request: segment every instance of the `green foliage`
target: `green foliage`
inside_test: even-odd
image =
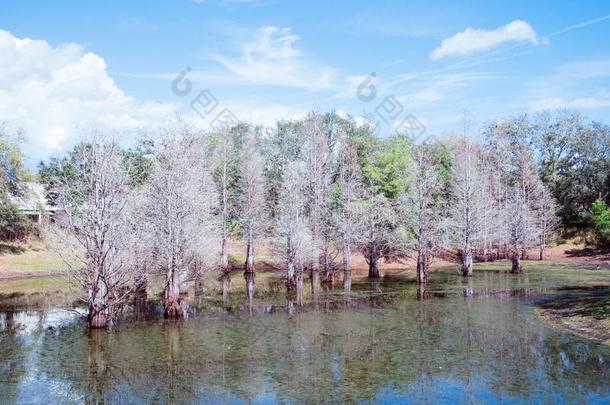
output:
[[[601,246],[608,246],[610,243],[610,209],[603,200],[597,200],[592,204],[591,211],[591,215],[590,217],[593,231],[596,239],[596,243]]]
[[[152,170],[152,159],[149,158],[152,153],[153,145],[151,141],[143,141],[138,144],[136,148],[124,151],[124,164],[129,175],[132,187],[142,186],[146,181]]]
[[[23,191],[23,183],[31,180],[31,175],[23,163],[23,156],[18,144],[8,139],[7,136],[0,132],[0,192],[12,195],[21,195]]]
[[[7,136],[0,132],[0,239],[5,240],[11,240],[21,238],[27,235],[30,229],[30,225],[26,219],[20,216],[17,208],[10,197],[17,197],[22,196],[25,190],[24,184],[31,180],[32,176],[24,165],[21,151],[17,143],[13,142],[7,138]]]
[[[19,214],[17,207],[13,204],[5,193],[0,193],[0,240],[14,240],[23,238],[31,231],[31,225],[28,220]]]
[[[547,112],[535,116],[531,121],[530,140],[536,149],[540,175],[553,194],[560,207],[559,213],[565,227],[573,229],[585,228],[589,222],[585,211],[598,199],[610,203],[610,127],[597,122],[587,122],[577,113],[563,111],[555,114]]]
[[[45,187],[46,191],[46,198],[48,203],[53,206],[57,205],[57,195],[53,190],[55,189],[61,179],[73,179],[76,181],[78,174],[75,166],[72,161],[75,152],[71,152],[70,156],[59,159],[60,158],[52,158],[48,163],[40,162],[38,168],[38,173],[40,181]]]
[[[405,136],[395,136],[387,139],[381,140],[368,146],[367,155],[363,162],[363,174],[369,186],[377,193],[381,193],[387,198],[392,201],[396,200],[400,194],[406,191],[406,179],[409,175],[409,153],[411,146],[410,142]]]

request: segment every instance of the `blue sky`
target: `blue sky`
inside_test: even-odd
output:
[[[580,110],[587,118],[610,121],[610,1],[570,2],[566,1],[458,2],[295,2],[264,0],[171,1],[40,2],[24,1],[4,2],[0,7],[0,123],[24,130],[26,155],[33,161],[66,150],[90,126],[101,126],[133,140],[140,129],[154,127],[177,115],[209,127],[214,117],[195,114],[189,105],[204,89],[220,104],[216,112],[226,108],[240,120],[269,125],[276,119],[300,117],[308,111],[334,110],[389,127],[399,127],[405,117],[414,117],[425,126],[428,134],[440,135],[461,130],[464,110],[479,124],[516,113],[561,108]],[[171,91],[172,79],[188,66],[192,91],[182,97]],[[373,71],[376,95],[370,102],[358,97],[358,87]]]

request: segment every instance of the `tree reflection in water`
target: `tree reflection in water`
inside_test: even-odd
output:
[[[298,305],[295,297],[287,301],[295,310],[264,312],[251,305],[252,311],[218,311],[176,322],[153,319],[122,324],[117,332],[96,331],[86,334],[80,324],[20,335],[16,324],[20,315],[3,314],[0,379],[2,397],[11,402],[34,403],[38,402],[83,403],[346,403],[371,402],[460,403],[504,402],[525,403],[607,403],[610,398],[610,348],[550,329],[538,319],[523,297],[531,294],[531,290],[521,285],[522,279],[491,275],[495,287],[486,288],[483,278],[446,287],[432,284],[423,294],[412,284],[353,285],[349,294],[342,288],[316,293],[316,298]],[[474,293],[464,297],[464,288],[471,288]]]

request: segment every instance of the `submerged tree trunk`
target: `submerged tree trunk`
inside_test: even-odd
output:
[[[298,270],[296,276],[296,299],[297,305],[302,305],[303,301],[303,293],[304,289],[303,276],[303,272],[302,270]]]
[[[469,277],[473,275],[473,257],[472,252],[470,248],[465,248],[462,252],[462,275],[465,277]]]
[[[351,272],[349,269],[348,271],[344,271],[343,280],[343,284],[344,290],[348,292],[351,291],[352,279]]]
[[[319,268],[312,268],[310,272],[310,276],[312,291],[314,294],[318,293],[321,287],[320,274]]]
[[[180,279],[175,269],[168,271],[164,295],[164,317],[173,319],[186,318],[188,311],[188,304],[184,298],[180,294],[181,287]]]
[[[134,308],[135,312],[140,313],[145,311],[147,303],[147,279],[146,275],[142,275],[137,278],[135,282],[134,293]]]
[[[345,291],[351,291],[351,251],[349,246],[346,242],[343,247],[343,254],[342,261],[344,277],[343,278],[343,285]]]
[[[425,288],[425,283],[420,283],[417,290],[417,299],[419,300],[423,300],[427,298],[428,298],[429,295]]]
[[[368,275],[369,278],[380,278],[379,268],[379,264],[378,263],[379,259],[376,255],[372,254],[370,254],[368,260],[367,260],[369,268]]]
[[[520,273],[522,272],[521,259],[521,254],[518,250],[513,253],[512,261],[512,265],[511,272],[514,273]]]
[[[108,291],[99,273],[94,279],[93,285],[89,287],[88,298],[88,315],[87,320],[89,328],[104,328],[113,324],[112,318],[107,301],[108,297]]]
[[[429,264],[426,256],[424,253],[420,252],[417,257],[417,265],[416,272],[417,280],[418,284],[422,284],[427,283],[429,278],[428,271],[428,266]]]
[[[254,250],[253,244],[254,240],[252,232],[252,230],[250,230],[248,234],[247,247],[245,267],[245,272],[248,273],[254,273],[255,269]]]
[[[202,272],[197,272],[194,282],[194,295],[195,297],[199,297],[203,296],[204,287],[203,284],[203,277],[201,273]]]
[[[319,291],[321,286],[320,279],[320,251],[319,247],[317,227],[315,225],[312,230],[312,256],[313,258],[311,271],[310,276],[312,291],[316,295]]]
[[[228,260],[228,239],[224,234],[225,231],[223,229],[223,236],[221,244],[221,255],[220,262],[221,270],[226,273],[229,269]]]

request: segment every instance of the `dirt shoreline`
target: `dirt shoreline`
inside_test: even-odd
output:
[[[552,305],[553,300],[538,306],[535,313],[552,326],[610,346],[610,285],[608,294],[600,296],[593,294],[582,296],[581,300],[562,297],[554,299],[557,305]],[[548,248],[545,255],[545,260],[556,263],[561,263],[578,268],[593,270],[598,269],[610,269],[610,252],[602,252],[572,244],[565,244],[555,247]],[[58,278],[67,276],[67,271],[22,271],[18,268],[13,268],[0,260],[0,286],[16,281],[46,278]],[[415,269],[415,260],[408,259],[400,262],[387,263],[382,261],[380,268],[382,274],[391,276],[414,273]],[[352,260],[352,270],[354,278],[366,278],[368,268],[365,260],[361,255],[355,254]],[[435,260],[432,266],[433,270],[460,265],[456,263],[457,255],[448,254],[442,259]],[[265,256],[258,260],[260,273],[277,273],[282,271]],[[603,312],[594,316],[582,312],[582,307],[585,300],[588,306],[594,305],[601,306]],[[531,250],[528,255],[531,260],[536,260],[538,256],[538,250]],[[241,252],[240,242],[235,242],[232,247],[235,253]],[[22,254],[1,255],[0,259],[10,257],[22,256]],[[238,260],[235,266],[237,272],[240,264]]]
[[[3,282],[32,279],[38,278],[57,277],[62,277],[68,274],[64,272],[52,271],[54,272],[34,272],[18,273],[14,273],[2,274],[0,271],[0,284]]]

